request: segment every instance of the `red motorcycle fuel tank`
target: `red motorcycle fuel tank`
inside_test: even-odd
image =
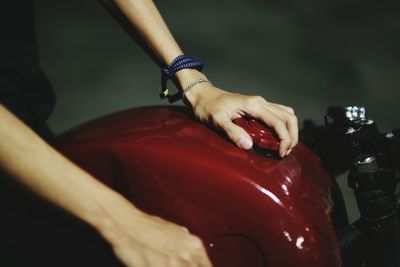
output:
[[[257,150],[246,151],[238,148],[219,133],[196,121],[188,109],[181,107],[161,107],[136,108],[109,115],[77,127],[57,138],[55,145],[66,156],[110,187],[118,191],[142,210],[186,227],[201,238],[215,267],[340,267],[341,263],[338,246],[330,217],[331,204],[329,196],[330,180],[317,157],[303,145],[299,144],[288,157],[277,159]]]

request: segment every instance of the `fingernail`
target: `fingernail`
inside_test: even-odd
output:
[[[287,157],[292,151],[292,149],[289,149],[286,154]]]
[[[252,148],[252,140],[248,138],[242,136],[242,138],[241,136],[238,142],[238,145],[240,148],[248,150],[248,149]]]

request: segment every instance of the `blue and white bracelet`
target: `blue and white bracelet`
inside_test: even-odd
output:
[[[174,74],[180,70],[185,69],[194,69],[202,71],[204,64],[200,61],[194,58],[184,55],[180,55],[175,58],[170,65],[164,67],[161,71],[161,91],[160,96],[162,99],[167,98],[170,103],[174,102],[182,98],[185,92],[185,89],[188,91],[194,86],[199,83],[200,80],[198,80],[187,87],[181,92],[176,93],[171,95],[167,87],[167,82]],[[205,82],[205,80],[201,82]]]

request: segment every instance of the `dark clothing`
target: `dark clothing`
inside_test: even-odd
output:
[[[33,0],[15,0],[11,1],[5,1],[0,8],[0,102],[36,131],[43,131],[37,127],[42,127],[54,108],[55,100],[54,92],[46,77],[40,69],[38,52],[35,35],[35,27],[33,11]]]
[[[88,267],[92,266],[101,267],[122,267],[122,264],[115,257],[109,244],[104,240],[100,236],[96,231],[77,219],[54,207],[44,202],[22,188],[12,183],[12,178],[0,174],[0,266],[15,267]]]
[[[41,70],[37,68],[28,75],[23,73],[20,68],[13,68],[6,66],[0,62],[0,103],[6,107],[9,110],[46,140],[50,139],[52,135],[46,124],[46,120],[50,115],[53,109],[55,100],[52,88],[46,77]]]
[[[85,267],[89,266],[106,267],[122,266],[113,254],[109,245],[91,228],[77,219],[35,197],[30,193],[13,183],[13,179],[4,174],[0,171],[0,266],[43,267],[52,266]],[[46,140],[52,137],[45,123],[54,108],[55,100],[54,93],[51,86],[46,77],[40,69],[38,53],[35,37],[35,31],[32,0],[14,0],[3,2],[0,9],[0,102]]]

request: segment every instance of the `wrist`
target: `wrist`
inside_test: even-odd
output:
[[[203,73],[195,69],[183,69],[175,73],[175,77],[177,89],[181,91],[191,83],[196,80],[201,79],[205,79],[206,77]]]
[[[191,89],[184,94],[183,100],[185,104],[189,105],[193,108],[195,107],[201,102],[206,99],[210,96],[214,95],[214,93],[219,90],[210,83],[206,82],[202,82],[204,83],[199,83],[194,85]]]
[[[177,87],[181,92],[190,85],[194,82],[200,80],[207,80],[206,76],[198,70],[192,69],[183,69],[175,74],[176,83],[175,83]],[[196,105],[202,96],[203,95],[208,93],[211,91],[216,89],[212,84],[207,82],[205,82],[194,85],[193,88],[186,92],[184,98],[183,96],[183,101],[187,104],[192,106]]]
[[[201,72],[203,68],[203,63],[195,58],[188,56],[182,54],[174,58],[170,64],[161,69],[161,91],[160,96],[162,99],[167,98],[170,103],[172,103],[182,98],[187,105],[188,100],[185,101],[184,97],[186,92],[190,90],[196,85],[200,83],[208,82],[208,79]],[[172,94],[169,92],[167,83],[170,79],[173,81],[180,92]]]
[[[124,227],[123,222],[124,220],[134,222],[144,214],[144,213],[135,207],[135,206],[122,196],[117,193],[112,192],[112,195],[103,196],[97,203],[97,208],[86,221],[93,227],[107,240],[112,243],[112,241],[116,239],[119,232]]]

